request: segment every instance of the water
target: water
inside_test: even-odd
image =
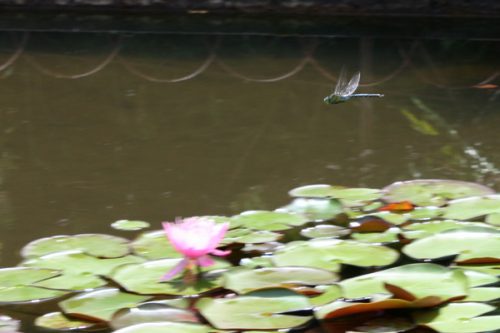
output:
[[[214,214],[229,215],[250,209],[273,209],[288,203],[287,191],[299,185],[321,183],[379,188],[399,180],[419,178],[446,178],[480,182],[498,189],[500,185],[498,134],[500,90],[493,85],[500,83],[499,41],[488,38],[428,38],[373,36],[366,34],[338,37],[329,30],[312,35],[256,34],[109,32],[29,32],[11,30],[0,32],[0,199],[1,265],[8,266],[19,263],[18,249],[31,240],[51,235],[100,232],[115,233],[108,224],[119,219],[144,219],[159,227],[159,222],[179,216]],[[383,99],[355,100],[335,106],[323,104],[323,98],[330,93],[342,65],[361,72],[361,87],[357,92],[386,94]]]

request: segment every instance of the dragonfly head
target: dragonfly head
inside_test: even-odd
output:
[[[324,102],[327,104],[336,104],[341,103],[345,101],[345,99],[344,99],[340,96],[333,95],[329,95],[324,98]]]

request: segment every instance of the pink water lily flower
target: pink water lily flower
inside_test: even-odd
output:
[[[222,240],[229,227],[229,223],[216,223],[211,219],[203,217],[193,217],[183,219],[177,218],[175,223],[167,222],[163,222],[162,224],[167,237],[174,249],[184,255],[184,259],[171,270],[162,277],[162,281],[170,280],[174,276],[193,264],[203,267],[209,266],[215,264],[210,255],[221,256],[227,256],[231,251],[223,251],[216,248]]]

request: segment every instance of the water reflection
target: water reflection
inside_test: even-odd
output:
[[[0,37],[0,71],[2,95],[0,102],[1,157],[0,162],[0,229],[4,237],[3,265],[14,265],[18,260],[15,254],[27,241],[49,235],[88,232],[110,232],[109,223],[119,219],[140,219],[155,223],[175,217],[202,214],[232,214],[248,209],[273,209],[287,202],[287,190],[303,184],[326,183],[354,186],[381,187],[394,181],[413,178],[449,178],[476,181],[496,187],[500,184],[498,142],[499,65],[497,41],[461,40],[416,40],[373,38],[334,38],[327,36],[206,35],[81,33],[1,32]],[[377,91],[386,95],[385,99],[355,101],[337,106],[325,105],[322,98],[330,92],[341,66],[362,70],[361,92]]]

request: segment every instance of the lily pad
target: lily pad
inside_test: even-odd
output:
[[[261,243],[274,242],[278,240],[284,236],[279,233],[270,231],[262,230],[254,230],[243,228],[236,229],[230,230],[226,233],[225,238],[224,238],[220,244],[225,245],[236,243],[245,244],[256,244]]]
[[[36,318],[35,323],[36,326],[47,330],[64,331],[70,331],[87,330],[92,328],[96,326],[96,322],[91,322],[73,319],[67,317],[60,312],[52,312]]]
[[[476,287],[478,288],[473,288],[469,289],[469,295],[462,301],[467,302],[489,302],[496,301],[500,299],[500,288],[498,287]]]
[[[313,198],[317,198],[340,199],[343,205],[350,207],[364,205],[368,202],[378,199],[382,196],[382,192],[378,189],[364,188],[349,188],[338,186],[334,186],[322,184],[316,185],[309,185],[296,188],[288,192],[293,197]]]
[[[407,255],[419,259],[433,259],[453,255],[459,255],[456,259],[457,262],[479,263],[500,262],[500,231],[492,228],[480,227],[464,227],[464,228],[445,231],[417,240],[403,248],[403,252]]]
[[[296,198],[288,205],[283,207],[276,210],[278,212],[287,212],[299,214],[304,216],[310,221],[314,221],[318,222],[323,221],[334,219],[337,215],[343,213],[343,208],[340,202],[336,199],[318,199]]]
[[[39,282],[32,284],[35,286],[51,289],[74,291],[86,291],[98,288],[106,285],[108,282],[91,273],[81,273],[79,274],[66,274]]]
[[[384,232],[366,233],[352,233],[351,238],[359,242],[372,243],[377,243],[382,244],[395,243],[399,241],[398,236],[401,231],[399,228],[391,228]]]
[[[221,287],[221,277],[216,274],[206,274],[201,278],[192,284],[186,284],[178,274],[176,278],[166,282],[161,282],[161,277],[179,263],[181,259],[161,259],[163,260],[149,261],[144,263],[125,265],[118,268],[108,276],[128,291],[140,294],[146,294],[151,295],[155,294],[172,295],[197,295]],[[214,259],[216,264],[203,269],[204,271],[220,269],[230,267],[230,264],[220,259]]]
[[[68,293],[67,292],[36,287],[34,286],[19,285],[19,286],[0,288],[0,305],[6,304],[21,303],[32,303],[44,301],[60,297]]]
[[[333,225],[319,225],[301,230],[300,234],[305,237],[310,238],[333,238],[342,237],[350,234],[350,229],[337,226]]]
[[[164,230],[156,230],[154,231],[146,232],[141,235],[131,243],[132,248],[135,253],[150,260],[154,260],[166,258],[179,258],[183,256],[175,250],[167,239]]]
[[[118,230],[129,231],[135,231],[140,230],[146,228],[147,228],[151,225],[149,223],[144,221],[130,220],[120,220],[113,222],[111,225],[111,227]]]
[[[241,294],[259,289],[268,288],[285,288],[304,285],[333,284],[339,278],[333,273],[329,271],[314,268],[302,267],[272,267],[274,268],[248,269],[234,269],[224,274],[224,287]]]
[[[447,203],[448,200],[489,194],[493,194],[494,190],[479,184],[461,181],[452,180],[430,179],[423,179],[419,180],[413,180],[396,182],[382,189],[385,194],[383,199],[388,202],[397,202],[408,201],[420,206],[441,206]]]
[[[29,259],[21,263],[22,266],[35,267],[41,268],[56,269],[63,271],[67,274],[72,274],[91,273],[97,275],[106,275],[114,268],[124,264],[142,262],[145,260],[139,257],[130,255],[118,258],[100,259],[78,251],[67,251],[65,252],[58,252],[50,254],[37,258]]]
[[[485,220],[486,223],[496,226],[500,226],[500,212],[496,212],[498,213],[493,213],[488,215]]]
[[[477,222],[468,222],[453,220],[443,220],[439,221],[433,221],[418,223],[411,224],[403,227],[404,231],[403,234],[405,238],[412,239],[419,239],[448,230],[460,229],[466,227],[473,227],[477,226],[484,227],[491,227],[488,225],[483,223]]]
[[[230,218],[246,228],[257,230],[277,231],[290,229],[290,228],[302,225],[308,222],[308,219],[301,215],[290,213],[265,211],[248,211],[232,217]]]
[[[296,241],[287,244],[275,252],[272,258],[273,262],[278,266],[300,266],[320,268],[333,271],[339,271],[341,263],[364,267],[375,266],[383,266],[388,265],[394,262],[398,259],[399,255],[395,250],[383,246],[347,240],[329,239],[318,238],[307,241]]]
[[[111,327],[115,330],[134,325],[143,323],[162,322],[168,321],[171,322],[187,322],[198,323],[199,321],[196,315],[192,312],[188,310],[170,307],[165,305],[151,303],[149,304],[140,305],[135,308],[128,308],[117,311],[113,316],[110,323]]]
[[[418,221],[434,219],[438,217],[442,214],[443,211],[441,207],[434,207],[430,206],[428,207],[417,207],[413,210],[403,214],[410,220],[418,220]]]
[[[439,265],[427,263],[421,264],[411,264],[397,267],[373,273],[367,274],[344,280],[339,283],[343,289],[345,298],[354,298],[367,297],[376,294],[392,294],[396,293],[396,298],[406,299],[410,301],[428,298],[434,305],[452,299],[464,298],[467,294],[468,283],[466,275],[461,270],[453,270]]]
[[[20,327],[20,322],[8,316],[4,315],[0,315],[0,333],[19,333],[18,330]]]
[[[247,258],[242,258],[240,261],[239,265],[243,267],[250,268],[274,267],[271,257],[272,259],[271,255],[264,255],[262,256]]]
[[[343,297],[343,293],[341,287],[337,284],[335,285],[324,285],[316,286],[315,289],[323,293],[321,295],[309,298],[309,302],[315,307],[318,307],[330,303]]]
[[[416,313],[414,317],[416,321],[419,325],[428,327],[438,332],[445,333],[468,333],[494,331],[500,329],[500,316],[480,316],[496,309],[495,307],[481,303],[451,303],[440,308]]]
[[[489,195],[477,197],[472,197],[450,201],[448,205],[444,210],[444,218],[465,220],[480,217],[486,215],[500,213],[500,193],[495,195]]]
[[[33,283],[55,277],[62,273],[58,270],[48,269],[44,269],[21,267],[11,267],[0,269],[0,288],[11,287],[22,285],[30,285]]]
[[[300,316],[285,314],[282,313],[309,309],[311,306],[306,297],[297,294],[287,293],[280,296],[276,295],[272,292],[264,292],[256,296],[247,295],[230,298],[202,298],[196,304],[202,315],[215,327],[219,329],[269,330],[286,329],[303,325],[312,319],[310,316]]]
[[[123,238],[104,234],[81,234],[72,236],[56,236],[38,239],[27,244],[23,249],[21,253],[23,257],[28,258],[38,257],[57,252],[70,250],[75,251],[80,251],[93,256],[105,258],[115,258],[124,256],[129,253],[129,249],[128,240]]]
[[[168,322],[158,322],[156,323],[148,323],[138,324],[130,326],[114,331],[114,333],[166,333],[164,332],[173,333],[210,333],[215,332],[211,327],[204,325],[188,323]]]
[[[103,321],[108,321],[112,318],[113,313],[120,309],[134,307],[138,304],[150,298],[149,296],[137,295],[122,292],[116,288],[106,288],[81,294],[65,300],[58,304],[65,314],[84,319]]]

